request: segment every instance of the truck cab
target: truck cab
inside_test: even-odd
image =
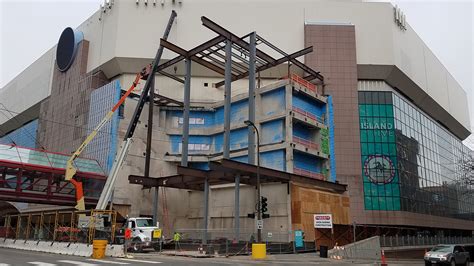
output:
[[[158,251],[162,236],[162,232],[158,224],[153,224],[153,219],[145,217],[128,217],[125,222],[123,226],[117,234],[117,239],[120,244],[123,244],[125,241],[124,235],[127,228],[131,229],[131,238],[128,243],[130,248],[135,252],[140,252],[147,248],[153,248]]]

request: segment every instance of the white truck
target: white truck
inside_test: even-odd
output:
[[[143,249],[152,248],[159,251],[162,238],[162,231],[159,227],[158,223],[155,225],[152,218],[142,217],[128,217],[125,222],[122,228],[119,229],[116,235],[116,242],[119,244],[125,244],[125,230],[130,227],[131,231],[131,238],[128,242],[129,248],[134,252],[142,252]]]

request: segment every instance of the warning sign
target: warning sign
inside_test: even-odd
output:
[[[333,228],[332,215],[333,214],[314,214],[314,228],[324,228],[331,229]]]

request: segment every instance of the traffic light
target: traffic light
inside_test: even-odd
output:
[[[261,198],[261,209],[262,213],[264,213],[268,211],[268,210],[267,206],[268,208],[267,198],[263,196]]]
[[[250,213],[246,216],[249,218],[255,219],[255,213]]]
[[[268,218],[271,216],[265,212],[269,211],[268,210],[268,202],[267,204],[268,199],[266,197],[262,196],[261,199],[261,205],[262,219]]]

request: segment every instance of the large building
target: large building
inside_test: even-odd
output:
[[[260,88],[256,92],[256,123],[261,132],[261,158],[262,166],[332,183],[348,184],[345,194],[317,190],[310,193],[303,187],[289,189],[284,184],[269,184],[263,188],[273,206],[270,228],[313,230],[311,218],[301,218],[309,212],[339,213],[335,222],[342,225],[357,224],[372,228],[409,228],[441,234],[471,235],[474,227],[474,199],[471,188],[462,183],[461,159],[470,151],[461,143],[471,133],[466,93],[406,21],[403,14],[389,3],[373,3],[353,1],[254,1],[245,5],[240,1],[115,1],[100,9],[75,30],[79,44],[74,61],[67,71],[59,71],[55,46],[0,90],[1,113],[0,124],[3,142],[70,154],[78,147],[88,133],[120,96],[120,91],[129,87],[138,71],[152,61],[171,10],[176,10],[178,16],[168,40],[188,50],[216,35],[203,27],[200,18],[205,15],[242,37],[253,30],[289,54],[312,45],[315,51],[299,59],[324,76],[324,85],[303,85],[285,77],[297,67],[285,65],[262,73]],[[192,111],[190,116],[189,165],[198,169],[208,169],[209,161],[222,160],[224,89],[214,86],[222,80],[222,76],[193,64],[191,84]],[[172,176],[181,157],[182,108],[169,106],[155,109],[151,176]],[[131,150],[114,194],[114,203],[125,208],[127,214],[151,215],[151,193],[127,182],[128,174],[143,175],[147,115],[143,113]],[[131,97],[90,147],[86,155],[99,161],[106,173],[110,167],[118,144],[123,136],[137,100]],[[231,159],[247,163],[247,128],[243,122],[248,116],[248,79],[232,82]],[[199,228],[202,215],[200,192],[177,189],[168,193],[166,212],[160,206],[160,216],[169,212],[175,228]],[[231,228],[233,219],[233,185],[212,186],[210,222],[212,228]],[[183,102],[183,84],[158,74],[155,79],[155,89],[161,96]],[[243,217],[252,209],[254,198],[252,189],[243,192],[242,226],[253,228],[253,221]],[[184,65],[180,64],[167,72],[180,77],[184,76]],[[163,62],[176,56],[171,51],[164,51]],[[300,206],[311,206],[317,206],[305,213]],[[327,201],[339,201],[333,206]],[[299,206],[299,214],[292,213]]]

